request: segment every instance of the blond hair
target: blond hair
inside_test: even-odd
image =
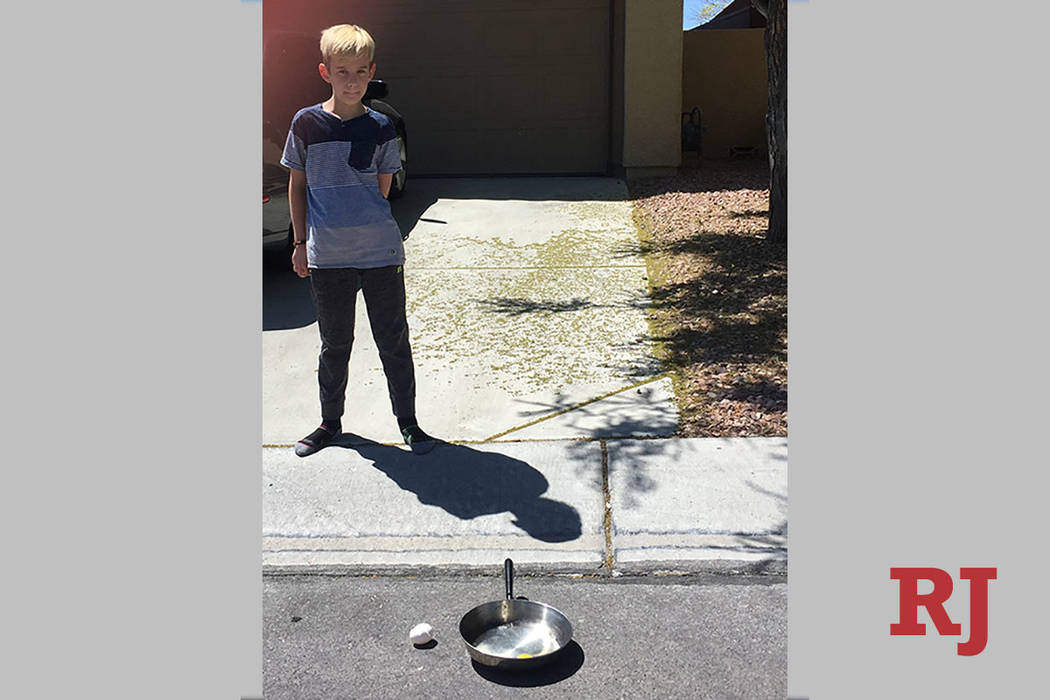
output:
[[[372,37],[366,30],[358,26],[350,24],[342,24],[329,27],[322,32],[320,42],[320,50],[325,64],[329,64],[332,58],[338,55],[347,55],[354,56],[366,54],[371,62],[374,58],[375,43]]]

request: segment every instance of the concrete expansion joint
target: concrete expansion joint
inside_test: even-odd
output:
[[[660,380],[668,376],[668,371],[645,379],[575,404],[528,422],[490,436],[482,442],[489,442],[540,423],[566,414],[597,402]]]
[[[612,543],[612,499],[610,486],[607,443],[605,439],[600,439],[601,455],[602,483],[602,490],[604,502],[604,525],[605,547],[604,567],[611,572],[614,571],[614,551]]]
[[[650,441],[675,439],[675,435],[671,434],[663,435],[640,435],[626,434],[624,435],[606,435],[598,437],[592,436],[560,438],[517,438],[504,440],[488,438],[480,440],[447,440],[442,442],[452,445],[490,445],[524,443],[575,442],[599,442],[604,446],[608,440],[625,441]],[[289,449],[294,447],[294,443],[264,443],[260,446],[264,449]],[[404,443],[398,442],[377,442],[376,444],[387,446],[400,447]],[[520,428],[514,428],[511,432]]]

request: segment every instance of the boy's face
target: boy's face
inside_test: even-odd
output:
[[[351,104],[359,102],[363,97],[367,89],[368,83],[374,75],[376,66],[365,53],[354,56],[350,55],[337,55],[332,57],[328,64],[320,63],[318,68],[322,78],[332,86],[334,97],[341,102]]]

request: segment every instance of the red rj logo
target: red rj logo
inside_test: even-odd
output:
[[[899,622],[890,625],[890,635],[926,635],[925,625],[918,622],[918,606],[924,606],[940,635],[961,635],[961,624],[953,623],[944,608],[944,604],[953,593],[953,578],[943,569],[929,567],[891,567],[890,578],[899,581]],[[988,581],[997,578],[997,568],[960,568],[960,579],[970,580],[970,637],[966,642],[957,644],[957,654],[964,656],[973,656],[982,652],[987,644],[988,628]],[[920,578],[933,582],[933,591],[922,595],[918,594],[918,582]]]

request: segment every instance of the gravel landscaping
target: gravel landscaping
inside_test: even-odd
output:
[[[677,176],[635,180],[628,184],[648,269],[652,306],[649,312],[650,331],[660,358],[673,378],[680,417],[679,436],[689,437],[787,436],[787,269],[785,253],[773,249],[764,241],[768,211],[768,170],[763,160],[704,163],[700,169],[682,169]]]

